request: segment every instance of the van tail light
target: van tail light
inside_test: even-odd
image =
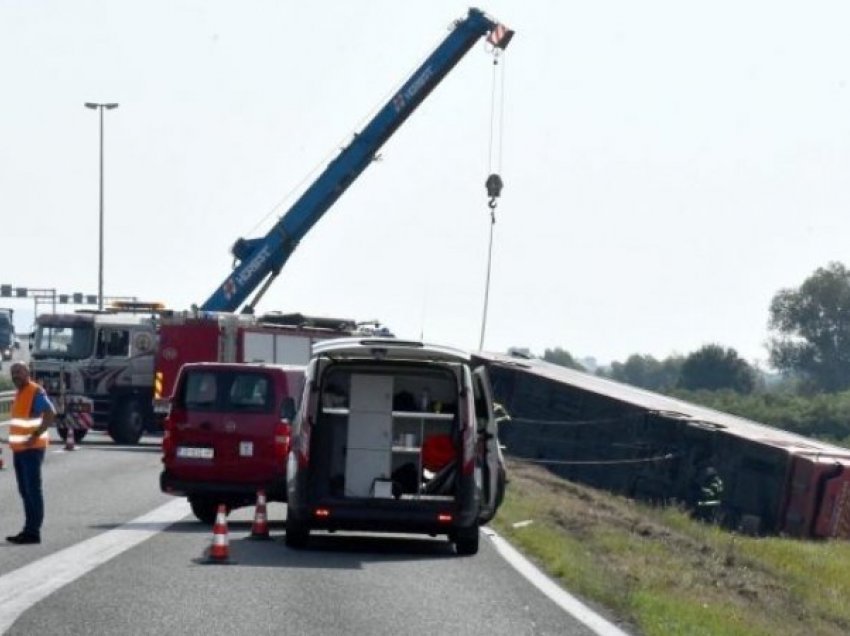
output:
[[[314,515],[318,518],[329,518],[331,513],[329,508],[316,508],[314,511]]]
[[[283,419],[276,426],[274,438],[274,453],[275,459],[285,462],[290,449],[291,431],[291,426],[289,420]]]
[[[164,421],[163,427],[162,448],[163,458],[171,456],[175,453],[176,441],[174,437],[174,433],[175,429],[178,424],[185,423],[186,419],[186,413],[181,410],[174,409],[169,414]]]
[[[452,514],[448,513],[440,513],[436,516],[439,523],[447,524],[452,522],[453,518]]]

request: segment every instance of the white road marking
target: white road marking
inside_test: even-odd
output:
[[[102,564],[155,535],[191,513],[187,499],[177,498],[125,524],[38,560],[0,577],[0,633],[5,633],[25,611],[54,592]],[[482,529],[500,555],[524,577],[561,608],[600,636],[628,636],[628,634],[611,623],[557,585],[492,529],[488,527]]]
[[[499,554],[523,576],[543,593],[565,611],[600,636],[628,636],[627,633],[605,619],[555,583],[491,528],[487,527],[481,529],[491,541]]]
[[[116,556],[155,535],[190,514],[190,508],[186,498],[177,498],[125,524],[38,560],[0,577],[0,633],[4,633],[12,626],[19,616],[33,605],[62,587]]]

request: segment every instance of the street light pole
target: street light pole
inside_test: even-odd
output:
[[[103,275],[104,253],[104,139],[104,119],[103,117],[104,109],[110,110],[118,107],[119,103],[95,103],[87,102],[83,105],[87,108],[99,111],[99,144],[100,148],[99,157],[99,244],[98,289],[98,310],[103,310]]]

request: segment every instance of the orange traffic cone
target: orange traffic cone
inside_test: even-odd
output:
[[[229,556],[229,540],[226,519],[227,510],[225,504],[220,504],[218,508],[215,523],[213,529],[213,538],[211,546],[207,550],[205,558],[198,561],[205,564],[229,564],[233,563]]]
[[[266,506],[266,498],[265,491],[261,489],[257,494],[256,510],[251,532],[250,538],[257,540],[269,540],[270,538],[267,521]]]

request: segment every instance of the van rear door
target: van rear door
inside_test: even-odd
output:
[[[475,407],[477,440],[476,445],[476,469],[481,471],[481,499],[479,515],[479,523],[488,523],[495,515],[499,502],[500,481],[503,469],[497,433],[496,421],[493,409],[492,393],[486,368],[482,365],[473,371],[472,378]]]
[[[270,372],[261,370],[213,369],[197,368],[188,371],[183,383],[181,400],[185,413],[185,420],[176,426],[174,433],[177,459],[173,472],[177,478],[232,483],[261,483],[282,469],[274,457],[275,429],[280,420],[274,377]]]

